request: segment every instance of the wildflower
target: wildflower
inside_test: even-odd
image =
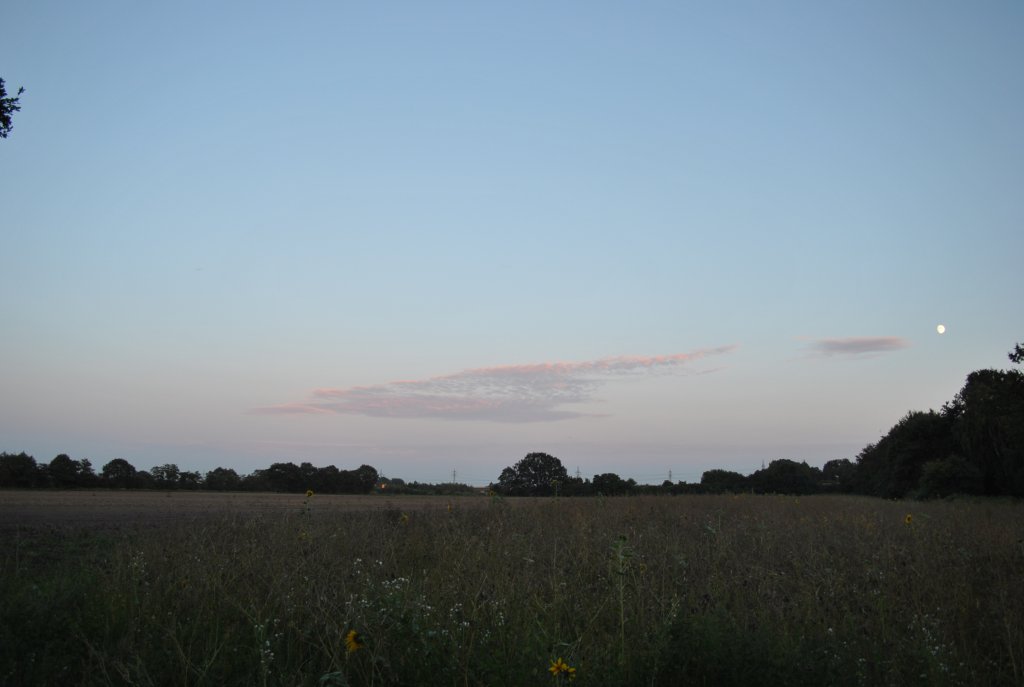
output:
[[[354,629],[348,632],[345,636],[345,645],[348,653],[353,653],[366,646],[361,635]]]
[[[569,666],[560,656],[557,660],[552,661],[548,671],[556,678],[561,674],[567,675],[569,680],[574,680],[576,676],[576,668]]]
[[[406,525],[409,521],[409,517],[406,513],[402,512],[399,519],[400,524]]]
[[[310,498],[314,496],[314,491],[311,489],[307,489],[306,494],[305,494],[307,498]]]
[[[905,517],[904,520],[905,525],[911,525],[913,520],[912,515],[908,513]]]

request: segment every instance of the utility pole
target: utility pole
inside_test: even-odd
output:
[[[451,483],[454,484],[456,483],[456,471],[454,468],[452,471]]]

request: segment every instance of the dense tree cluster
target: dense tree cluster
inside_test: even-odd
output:
[[[1019,370],[984,369],[970,373],[962,390],[939,411],[909,412],[876,443],[870,444],[861,451],[845,482],[848,491],[890,498],[916,497],[938,497],[957,493],[964,494],[1024,496],[1024,374]],[[1008,357],[1014,364],[1024,362],[1024,348],[1018,343]]]
[[[310,489],[318,493],[358,494],[371,492],[378,483],[378,472],[372,467],[365,464],[354,470],[341,470],[334,465],[318,468],[309,463],[274,463],[269,468],[241,476],[233,469],[220,467],[207,472],[205,476],[198,472],[182,470],[172,463],[155,466],[147,471],[137,469],[124,458],[116,458],[103,465],[99,474],[95,473],[89,460],[72,460],[67,454],[60,454],[48,463],[37,463],[33,457],[22,452],[17,454],[0,453],[0,487],[109,488],[132,489],[246,491],[303,492]]]
[[[896,423],[878,442],[867,445],[853,461],[846,458],[827,461],[821,469],[786,459],[777,460],[748,476],[722,469],[706,470],[698,484],[666,481],[659,487],[637,485],[612,473],[597,475],[591,481],[568,477],[558,458],[533,452],[514,466],[504,469],[493,489],[501,494],[542,496],[557,493],[567,495],[667,493],[856,493],[889,498],[920,497],[929,498],[960,494],[1024,496],[1024,374],[1018,370],[984,370],[970,372],[962,390],[939,411],[911,411]],[[1017,344],[1008,356],[1012,363],[1024,363],[1024,346]]]
[[[718,469],[705,471],[700,483],[674,482],[667,480],[659,485],[641,485],[631,478],[625,479],[614,473],[597,474],[591,479],[565,476],[565,470],[560,460],[546,454],[530,454],[515,466],[504,469],[498,481],[490,487],[500,495],[546,496],[551,495],[578,496],[610,496],[656,494],[709,494],[746,492],[802,494],[833,490],[824,478],[822,470],[786,459],[772,461],[767,467],[747,477],[737,472]],[[542,472],[536,469],[538,463],[547,467]],[[523,477],[523,467],[529,468]]]
[[[556,494],[563,490],[568,480],[567,472],[560,460],[546,453],[530,453],[516,464],[503,470],[495,487],[495,491],[505,495],[523,495],[546,496]]]

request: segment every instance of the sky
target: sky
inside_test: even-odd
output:
[[[9,138],[0,141],[0,451],[26,451],[44,463],[63,452],[99,467],[118,456],[143,469],[170,462],[201,473],[221,465],[244,474],[282,460],[354,468],[365,463],[394,478],[486,484],[531,451],[548,452],[585,477],[609,471],[645,483],[698,479],[715,467],[749,473],[776,458],[822,463],[855,456],[910,411],[941,408],[974,369],[1011,367],[1006,354],[1024,335],[1021,265],[1024,246],[1024,4],[1017,2],[314,2],[71,2],[7,0],[0,21],[0,74],[10,92],[26,87]]]

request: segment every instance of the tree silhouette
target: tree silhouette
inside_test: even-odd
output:
[[[1014,345],[1014,349],[1010,352],[1008,356],[1011,362],[1018,364],[1024,363],[1024,347],[1019,343]]]
[[[623,480],[620,476],[615,473],[602,473],[594,476],[592,480],[593,491],[606,496],[622,495],[630,491],[635,484],[635,480]]]
[[[66,454],[59,454],[49,463],[48,470],[50,480],[54,487],[65,488],[77,485],[79,481],[79,470],[80,466],[78,462],[73,460]]]
[[[126,459],[116,458],[104,465],[101,471],[101,477],[107,485],[120,488],[129,488],[135,486],[135,480],[137,472],[136,468],[130,464]]]
[[[753,473],[748,479],[749,485],[756,491],[761,493],[808,494],[818,491],[822,480],[822,472],[816,468],[811,467],[805,462],[798,463],[787,459],[772,460],[767,467]]]
[[[0,138],[6,138],[13,127],[12,115],[16,112],[20,111],[20,95],[24,92],[25,88],[19,88],[15,97],[8,97],[4,83],[4,79],[0,78]]]
[[[860,492],[885,498],[901,498],[909,495],[917,489],[924,465],[931,461],[944,459],[954,452],[953,423],[948,413],[911,411],[907,414],[876,443],[868,445],[859,455],[857,461],[857,487]]]
[[[748,478],[737,472],[720,469],[714,469],[703,472],[700,483],[704,490],[711,493],[736,492],[741,492],[746,491],[749,487],[748,482]]]
[[[530,453],[512,467],[507,467],[502,471],[495,489],[499,493],[510,495],[548,496],[557,493],[562,485],[568,478],[567,471],[559,459],[546,453]]]
[[[359,493],[370,493],[376,484],[378,479],[378,473],[376,469],[368,465],[364,464],[355,470],[356,481],[358,485]]]
[[[155,466],[149,471],[153,478],[157,487],[161,489],[175,489],[179,486],[180,470],[176,464],[170,463],[159,466]]]
[[[17,454],[0,453],[0,487],[30,487],[36,485],[39,472],[34,458],[23,451]]]
[[[983,476],[984,493],[991,495],[1005,495],[1024,496],[1024,374],[1017,370],[979,370],[969,374],[965,385],[952,402],[943,407],[943,412],[953,420],[953,432],[960,454],[976,466]]]
[[[228,468],[219,467],[206,473],[204,484],[205,488],[209,490],[226,491],[236,490],[240,488],[241,480],[239,476],[235,470]]]
[[[853,490],[856,482],[856,466],[852,461],[847,458],[835,459],[826,462],[822,469],[822,477],[825,483],[825,486],[828,491],[849,492]]]
[[[279,492],[294,492],[304,491],[309,488],[304,482],[301,468],[292,462],[279,462],[273,464],[261,473],[267,481],[271,490]]]

